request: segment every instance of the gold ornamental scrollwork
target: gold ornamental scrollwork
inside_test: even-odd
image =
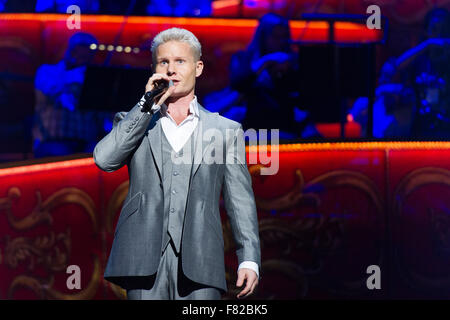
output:
[[[75,294],[64,294],[53,288],[55,273],[65,271],[69,264],[71,253],[72,242],[70,228],[65,231],[57,234],[52,230],[46,235],[39,235],[32,238],[28,238],[23,236],[12,238],[8,235],[4,236],[2,240],[5,244],[2,262],[11,269],[15,269],[20,265],[26,265],[27,273],[16,276],[12,281],[8,289],[7,298],[13,298],[15,291],[19,288],[29,289],[42,299],[89,299],[95,296],[100,280],[101,268],[99,258],[94,254],[94,271],[86,288]],[[53,225],[52,211],[56,208],[66,204],[76,204],[83,208],[88,215],[90,219],[94,233],[98,233],[98,227],[95,203],[88,194],[77,188],[69,187],[56,191],[43,202],[40,191],[36,191],[37,202],[31,213],[23,218],[18,218],[12,211],[13,203],[21,198],[21,190],[16,187],[10,187],[5,198],[0,198],[0,212],[4,210],[9,225],[14,231],[25,232],[42,224]],[[47,273],[47,277],[39,276],[30,274],[38,267],[42,267]]]
[[[415,170],[403,177],[396,187],[392,200],[393,215],[396,223],[400,223],[399,219],[401,218],[404,204],[413,193],[420,188],[432,185],[441,185],[450,189],[450,170],[436,167],[424,167]],[[394,248],[394,258],[399,273],[406,283],[415,288],[420,288],[420,290],[429,290],[432,292],[450,287],[450,276],[437,276],[435,279],[412,270],[410,266],[404,264],[400,251]],[[432,228],[429,234],[434,238],[430,240],[436,252],[440,252],[441,255],[448,256],[450,251],[450,239],[448,233],[450,222],[448,215],[448,211],[443,210],[443,208],[433,208],[431,207],[427,209],[427,215],[430,219],[428,224],[424,227]]]
[[[52,288],[54,281],[54,275],[51,275],[47,278],[41,278],[24,275],[20,275],[14,278],[8,290],[8,299],[12,299],[16,290],[21,287],[32,291],[41,299],[73,300],[90,300],[95,296],[100,282],[101,270],[100,262],[98,257],[95,255],[93,256],[94,266],[92,276],[86,288],[75,294],[66,294]]]
[[[89,216],[93,226],[94,232],[97,232],[98,228],[95,210],[95,204],[89,195],[80,189],[70,187],[59,190],[49,197],[43,202],[40,191],[36,191],[37,203],[30,214],[21,219],[16,217],[11,210],[12,202],[18,200],[21,196],[20,188],[12,187],[8,191],[7,198],[0,198],[0,210],[5,211],[9,225],[16,231],[26,231],[42,223],[52,224],[53,220],[51,212],[54,208],[66,204],[76,204],[81,206]]]
[[[52,230],[49,235],[38,236],[34,238],[18,237],[11,240],[7,236],[6,240],[5,251],[5,263],[9,268],[14,269],[21,263],[24,263],[28,261],[27,266],[28,271],[33,271],[38,266],[43,266],[46,271],[51,272],[57,272],[64,271],[68,263],[71,250],[70,228],[64,233],[56,235]]]
[[[262,274],[274,272],[281,274],[290,279],[297,285],[297,296],[302,297],[306,295],[309,287],[308,276],[318,274],[323,267],[324,257],[340,249],[343,243],[346,229],[346,221],[336,217],[321,215],[317,218],[300,218],[295,221],[273,218],[259,219],[259,228],[261,248],[271,245],[280,245],[280,258],[262,261]],[[346,187],[351,187],[363,192],[375,209],[377,217],[382,217],[385,204],[376,184],[368,177],[358,172],[347,170],[337,170],[325,173],[305,183],[301,170],[297,168],[294,172],[296,179],[294,186],[284,194],[275,198],[267,199],[255,196],[256,206],[259,211],[286,210],[298,208],[304,205],[312,205],[317,209],[321,203],[320,195],[314,191],[319,184],[325,190]],[[290,255],[301,249],[306,249],[312,252],[321,252],[312,265],[302,265],[297,261],[293,261]],[[345,291],[366,290],[366,277],[352,281],[341,281],[341,290]],[[231,229],[228,222],[223,225],[225,251],[232,250],[233,245]],[[249,171],[254,179],[268,179],[259,175],[261,165],[249,166]],[[235,270],[227,270],[227,281],[232,284],[235,279]],[[378,262],[381,266],[383,254],[381,249]],[[230,298],[237,292],[231,292],[226,296]],[[266,296],[268,300],[276,296]]]
[[[114,191],[110,198],[107,206],[106,215],[106,231],[110,234],[114,233],[113,226],[116,216],[123,204],[127,195],[129,187],[129,180],[127,180],[120,184]],[[105,281],[105,285],[109,286],[116,297],[120,299],[126,299],[126,290],[110,282]]]
[[[319,195],[308,190],[314,190],[313,186],[317,185],[321,185],[327,188],[352,187],[364,192],[376,206],[376,212],[383,212],[383,203],[382,198],[375,183],[365,175],[358,172],[346,170],[338,170],[326,173],[316,178],[305,184],[303,175],[300,169],[295,170],[296,181],[295,185],[285,195],[270,199],[264,199],[255,195],[256,204],[258,209],[267,211],[274,210],[284,210],[294,208],[304,203],[312,203],[317,206],[321,204]],[[259,172],[259,169],[254,171],[251,165],[249,170],[253,177]]]

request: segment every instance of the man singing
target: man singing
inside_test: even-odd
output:
[[[210,300],[219,299],[227,289],[225,277],[224,246],[219,207],[221,191],[235,242],[239,265],[236,285],[243,288],[236,297],[243,298],[253,293],[258,283],[260,264],[260,248],[256,210],[250,175],[246,166],[245,148],[230,148],[244,143],[241,124],[210,112],[199,104],[194,93],[196,78],[202,75],[201,46],[195,35],[185,29],[171,28],[160,33],[154,38],[151,49],[154,74],[150,78],[145,88],[146,92],[152,92],[160,82],[173,83],[150,107],[144,98],[129,111],[116,114],[112,131],[97,144],[94,151],[95,162],[101,170],[112,172],[127,164],[129,175],[129,190],[116,227],[114,239],[104,275],[105,279],[126,289],[128,299],[199,299]],[[223,161],[210,161],[212,156]]]

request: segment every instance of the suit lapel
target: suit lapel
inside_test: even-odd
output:
[[[161,120],[160,122],[161,113],[157,112],[153,116],[148,128],[147,135],[150,147],[161,181],[162,181],[162,161],[161,138]]]
[[[197,130],[195,130],[194,140],[194,159],[193,168],[191,176],[193,177],[197,171],[205,154],[212,145],[211,139],[203,139],[207,131],[214,128],[214,122],[216,113],[212,113],[203,108],[199,103],[197,103],[199,114],[199,120]],[[148,127],[147,136],[152,154],[161,180],[162,182],[162,151],[161,146],[162,130],[160,118],[162,113],[158,112],[153,117]]]
[[[209,130],[214,129],[214,118],[217,113],[212,113],[203,108],[198,102],[199,117],[198,130],[196,130],[195,144],[194,161],[193,165],[192,176],[194,176],[198,169],[201,163],[204,156],[208,150],[212,143],[211,144],[212,137],[206,139],[205,133]]]

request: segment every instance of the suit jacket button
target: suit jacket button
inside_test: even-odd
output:
[[[170,210],[171,213],[175,212],[175,210],[176,209],[172,208]]]
[[[136,116],[135,121],[139,120],[139,117],[137,117]]]
[[[127,134],[128,133],[131,131],[128,129],[125,130]]]

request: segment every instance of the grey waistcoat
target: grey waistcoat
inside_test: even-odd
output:
[[[197,127],[179,153],[175,153],[161,127],[162,137],[162,172],[164,196],[164,213],[163,226],[162,253],[171,239],[173,240],[177,252],[179,254],[186,207],[192,167],[192,156],[193,152],[187,152],[193,150],[193,138],[197,132]],[[172,156],[179,159],[189,159],[189,161],[172,161]],[[183,155],[184,151],[186,153],[183,158],[178,158]]]

